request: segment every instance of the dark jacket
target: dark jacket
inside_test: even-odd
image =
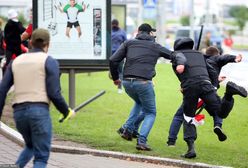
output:
[[[184,65],[185,61],[185,57],[181,53],[173,52],[169,50],[157,43],[155,41],[154,37],[144,32],[138,34],[135,39],[131,40],[125,41],[115,53],[109,58],[110,64],[110,70],[113,80],[119,79],[118,73],[117,69],[120,62],[126,57],[126,61],[124,67],[123,77],[125,78],[132,77],[136,77],[145,79],[150,80],[155,76],[155,66],[159,57],[163,57],[167,59],[175,61],[179,65]]]
[[[4,31],[2,31],[0,26],[0,56],[3,55],[4,55],[3,41],[4,40],[3,37],[4,39],[3,32]],[[1,60],[1,59],[0,58],[0,60]]]
[[[182,38],[177,40],[176,40],[174,44],[174,50],[182,52],[185,56],[187,60],[185,64],[185,69],[183,73],[181,74],[176,74],[179,79],[181,83],[181,87],[183,88],[188,87],[188,86],[193,84],[197,84],[203,81],[208,81],[212,83],[213,85],[217,87],[218,83],[218,75],[214,68],[209,64],[207,63],[205,58],[203,54],[195,50],[193,50],[194,43],[192,39],[190,38]],[[173,68],[176,73],[176,68],[177,64],[174,62],[172,62]]]
[[[112,46],[112,54],[116,51],[125,40],[127,40],[126,34],[125,31],[119,28],[112,28],[111,36]]]
[[[236,56],[232,55],[225,55],[221,56],[223,55],[212,56],[204,55],[208,63],[215,69],[218,74],[219,75],[222,68],[224,66],[228,63],[235,62]]]
[[[8,20],[7,24],[5,25],[4,32],[4,39],[6,43],[6,50],[12,51],[15,50],[20,50],[21,40],[21,35],[25,30],[26,29],[22,26],[21,22],[16,22],[12,20]]]

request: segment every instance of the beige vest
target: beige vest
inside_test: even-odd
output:
[[[42,102],[49,103],[49,99],[47,95],[46,88],[46,84],[45,79],[46,75],[45,68],[45,62],[47,58],[47,54],[46,54],[42,52],[37,52],[35,53],[29,53],[23,54],[18,57],[13,61],[12,68],[13,75],[14,81],[14,104],[22,103],[27,102]]]

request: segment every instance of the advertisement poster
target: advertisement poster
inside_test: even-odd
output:
[[[49,30],[51,37],[51,42],[48,54],[59,60],[106,60],[107,58],[107,18],[107,0],[37,0],[37,7],[38,11],[37,16],[37,27],[41,28],[45,28]]]

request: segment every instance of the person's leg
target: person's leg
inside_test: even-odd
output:
[[[4,75],[8,65],[10,63],[12,56],[13,52],[8,50],[7,51],[6,49],[5,54],[6,61],[2,69],[3,75]]]
[[[223,119],[218,116],[219,115],[215,115],[213,116],[214,126],[214,132],[218,137],[219,141],[224,141],[228,138],[227,137],[223,131],[222,129]]]
[[[45,168],[47,164],[49,158],[51,145],[52,133],[52,128],[51,119],[49,113],[49,109],[45,107],[31,107],[30,110],[32,114],[30,117],[30,123],[32,130],[32,141],[34,152],[34,168]]]
[[[126,122],[125,123],[117,132],[125,139],[128,140],[132,140],[132,135],[134,128],[134,122],[136,121],[139,114],[141,110],[141,103],[137,94],[134,86],[134,82],[132,81],[125,81],[124,79],[123,84],[123,85],[125,88],[126,93],[133,99],[135,103]]]
[[[221,103],[222,105],[220,98],[214,90],[210,90],[210,92],[202,95],[202,99],[203,99],[206,105],[205,108],[209,114],[213,117],[214,125],[214,132],[218,137],[219,141],[224,141],[228,138],[227,137],[223,131],[222,128],[222,124],[223,120],[217,115],[221,109]],[[231,107],[230,109],[227,110],[231,110]]]
[[[222,99],[221,105],[221,109],[218,113],[218,116],[221,118],[227,118],[227,117],[232,109],[234,104],[233,94],[234,95],[239,95],[243,97],[247,97],[247,92],[244,87],[239,86],[236,84],[232,82],[228,82],[226,86],[226,91],[224,97]]]
[[[194,116],[195,118],[195,113],[197,109],[197,106],[199,98],[198,93],[199,95],[200,90],[198,85],[193,85],[189,87],[184,89],[183,92],[183,110],[184,120],[183,125],[184,129],[183,131],[184,135],[184,139],[187,144],[188,148],[187,152],[181,156],[185,158],[194,158],[196,157],[196,153],[194,147],[194,142],[197,138],[197,134],[195,125],[192,123]],[[186,119],[187,117],[187,121]]]
[[[134,123],[134,128],[132,136],[133,134],[133,138],[138,138],[139,136],[139,128],[145,117],[145,113],[142,111],[141,110],[135,122]]]
[[[66,35],[69,39],[70,37],[70,32],[71,28],[69,27],[67,27],[66,30]]]
[[[140,84],[137,89],[138,90],[139,98],[141,102],[142,106],[142,111],[143,111],[145,115],[144,120],[141,126],[140,130],[140,134],[137,141],[137,145],[136,148],[142,150],[152,150],[146,145],[147,139],[147,138],[153,126],[155,120],[156,114],[156,108],[155,95],[153,86],[152,81],[145,81]]]
[[[31,136],[31,132],[30,127],[28,122],[28,118],[25,116],[26,114],[25,108],[22,109],[14,110],[14,118],[17,130],[21,133],[23,138],[25,142],[25,146],[21,153],[19,155],[18,160],[17,158],[16,165],[17,165],[21,168],[25,167],[26,164],[32,159],[33,155],[33,148]]]
[[[196,157],[196,153],[194,147],[194,142],[197,138],[197,133],[195,125],[192,124],[187,122],[184,119],[183,126],[184,136],[184,140],[186,141],[188,148],[187,152],[185,154],[181,155],[182,157],[187,158],[194,158]]]
[[[141,109],[141,106],[135,102],[135,104],[131,111],[129,116],[126,122],[125,123],[122,127],[123,129],[123,133],[121,134],[122,138],[127,139],[125,140],[129,140],[131,141],[133,137],[132,134],[133,136],[133,132],[135,128],[134,126],[134,122],[135,122]],[[121,129],[120,127],[119,131]]]
[[[185,158],[194,158],[196,157],[196,153],[194,147],[194,142],[197,138],[197,134],[195,125],[192,122],[192,118],[190,121],[186,121],[184,118],[183,126],[184,130],[183,129],[184,137],[184,141],[187,143],[188,149],[186,153],[182,155],[181,156]],[[193,114],[194,110],[196,110],[197,106],[198,98],[197,99],[196,95],[192,94],[191,96],[189,95],[184,95],[183,110],[185,117],[191,118],[195,117],[191,114]]]
[[[144,119],[144,114],[141,110],[135,122],[134,123],[134,130],[133,128],[132,133],[126,129],[125,129],[130,121],[128,117],[128,119],[126,123],[120,128],[117,130],[117,134],[118,132],[123,138],[128,140],[132,140],[132,138],[138,138],[139,136],[139,132],[138,132],[140,125]],[[123,135],[123,133],[125,134],[129,134],[127,135]],[[133,109],[132,111],[134,112]],[[125,138],[126,137],[128,138]]]
[[[179,131],[184,119],[183,116],[183,105],[181,105],[175,114],[172,121],[170,126],[168,139],[167,144],[169,146],[174,146],[176,142],[178,133],[179,133]]]
[[[82,33],[81,31],[81,27],[79,26],[77,26],[76,29],[78,32],[78,37],[81,37]]]

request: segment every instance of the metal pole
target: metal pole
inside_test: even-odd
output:
[[[74,69],[70,69],[69,74],[69,104],[70,108],[75,108],[75,71]]]
[[[192,12],[190,16],[190,39],[191,37],[194,41],[195,40],[194,37],[194,19],[195,15],[194,10],[194,0],[191,0],[191,10]]]
[[[166,19],[165,17],[166,13],[165,13],[166,11],[165,0],[158,0],[157,5],[157,26],[156,24],[157,32],[157,42],[161,44],[162,45],[164,44],[166,35],[165,28],[165,23]]]
[[[143,0],[139,0],[138,3],[138,11],[139,9],[138,16],[138,26],[142,24],[143,22]]]
[[[206,17],[205,15],[206,22],[206,24],[208,27],[211,22],[210,8],[210,0],[207,0],[206,5]]]

